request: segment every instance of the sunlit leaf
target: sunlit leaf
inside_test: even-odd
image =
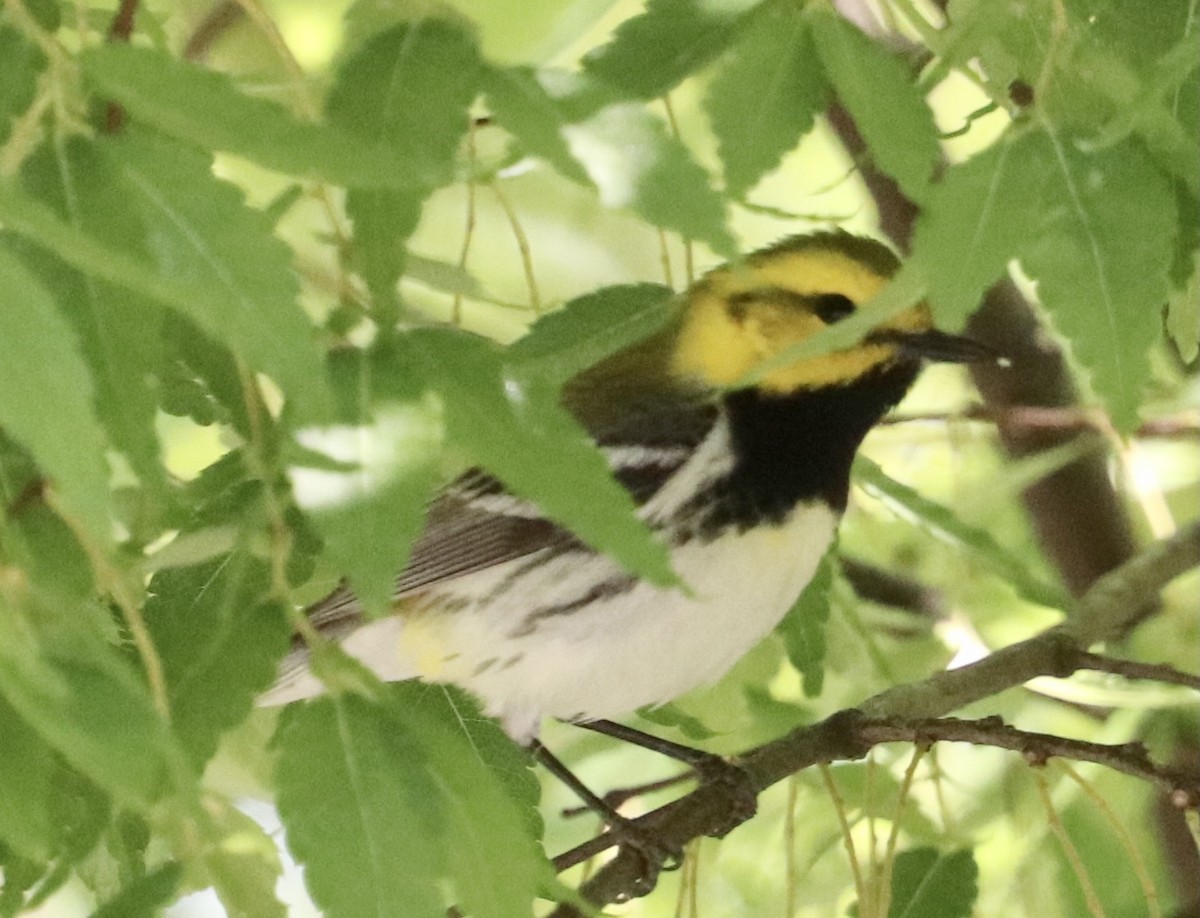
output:
[[[94,413],[92,400],[93,382],[79,351],[78,339],[61,315],[49,293],[28,268],[6,250],[0,248],[0,346],[4,347],[0,367],[0,425],[30,451],[62,497],[64,503],[102,544],[111,539],[107,470],[103,454],[106,439]]]
[[[623,21],[609,43],[591,51],[584,57],[584,66],[590,74],[617,88],[629,97],[650,98],[664,94],[685,77],[710,61],[725,48],[734,37],[746,12],[757,4],[759,0],[734,0],[722,4],[705,3],[700,0],[650,0],[644,13]]]
[[[278,171],[296,175],[316,177],[352,187],[413,187],[419,180],[387,146],[334,127],[300,120],[278,104],[242,93],[227,75],[196,66],[151,49],[119,42],[93,46],[81,56],[84,74],[104,97],[118,102],[136,119],[167,135],[208,150],[235,153]]]
[[[754,17],[737,38],[716,76],[712,79],[703,103],[718,141],[720,155],[725,168],[726,191],[733,197],[741,197],[781,160],[812,127],[828,93],[817,53],[809,37],[807,22],[796,6],[779,4],[766,7]]]
[[[816,8],[810,16],[813,42],[828,79],[839,100],[852,117],[879,167],[894,178],[908,197],[915,201],[923,200],[939,155],[938,134],[932,113],[915,85],[909,66],[835,13]]]
[[[543,384],[534,384],[505,373],[502,351],[481,339],[452,331],[428,329],[411,333],[405,341],[430,387],[442,400],[448,441],[470,460],[496,475],[512,491],[535,502],[551,518],[563,524],[595,548],[608,553],[628,569],[658,584],[675,583],[665,548],[634,515],[632,497],[613,479],[603,458],[571,416],[558,404],[555,391]]]
[[[436,481],[444,433],[441,405],[413,376],[400,351],[378,347],[369,353],[354,351],[334,355],[330,370],[338,407],[334,425],[303,428],[295,436],[306,452],[298,455],[288,469],[298,504],[310,514],[340,572],[347,575],[359,600],[370,613],[387,612],[395,581],[408,556],[408,548],[424,523],[426,502]]]

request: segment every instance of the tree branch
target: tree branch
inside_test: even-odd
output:
[[[958,669],[938,673],[920,682],[891,688],[864,701],[857,709],[846,710],[735,757],[758,792],[805,768],[821,763],[862,758],[872,746],[884,742],[966,741],[1017,749],[1038,763],[1053,755],[1098,762],[1149,781],[1168,792],[1175,807],[1200,806],[1200,774],[1153,764],[1140,745],[1104,746],[1015,730],[992,718],[981,721],[936,720],[952,711],[1017,686],[1037,676],[1066,676],[1096,660],[1085,648],[1123,630],[1139,617],[1145,600],[1183,572],[1200,565],[1200,521],[1159,542],[1099,580],[1078,603],[1071,620]],[[635,820],[636,825],[667,850],[678,850],[694,838],[706,835],[721,836],[732,829],[727,786],[703,785],[687,795]],[[643,855],[623,849],[580,888],[586,899],[601,905],[645,894],[653,887],[657,873],[649,875]],[[555,860],[560,868],[578,863],[616,843],[607,833]],[[573,906],[562,905],[552,914],[557,918],[579,915]]]

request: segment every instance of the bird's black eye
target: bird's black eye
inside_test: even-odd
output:
[[[812,308],[815,314],[823,321],[828,324],[833,324],[851,315],[855,310],[855,303],[845,295],[831,293],[815,296],[812,301]]]

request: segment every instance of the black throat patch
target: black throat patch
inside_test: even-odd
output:
[[[764,521],[779,522],[801,501],[822,500],[840,515],[847,505],[851,462],[866,433],[903,397],[921,369],[917,361],[900,361],[879,368],[847,385],[800,391],[782,396],[747,388],[725,395],[724,404],[735,458],[733,468],[697,501],[699,527],[701,538],[732,527],[743,529]]]

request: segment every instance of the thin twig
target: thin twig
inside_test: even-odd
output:
[[[1183,686],[1200,692],[1200,676],[1183,672],[1167,664],[1153,664],[1115,658],[1088,652],[1081,654],[1078,661],[1079,668],[1118,675],[1131,679],[1147,680]]]

